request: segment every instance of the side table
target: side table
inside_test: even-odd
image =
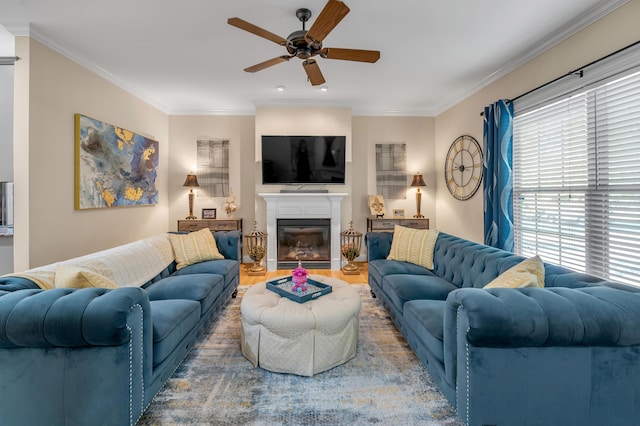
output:
[[[184,231],[191,232],[200,230],[206,228],[208,228],[213,231],[225,231],[238,230],[242,233],[242,218],[232,218],[228,219],[205,219],[183,220],[178,220],[177,223],[178,231]]]
[[[393,231],[395,225],[397,225],[411,228],[424,229],[429,229],[429,218],[385,218],[367,217],[367,232]]]

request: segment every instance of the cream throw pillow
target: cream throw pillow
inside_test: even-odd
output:
[[[93,271],[72,265],[59,265],[56,270],[54,281],[56,288],[93,288],[91,287],[113,289],[117,288],[116,284],[111,280]]]
[[[544,287],[544,275],[545,277],[544,265],[540,257],[536,256],[525,260],[504,272],[483,288],[505,288]]]
[[[218,251],[216,243],[212,233],[210,229],[206,228],[201,230],[187,234],[168,234],[173,248],[177,265],[177,270],[192,264],[215,259],[224,259],[224,256]]]
[[[433,253],[438,234],[438,230],[426,230],[409,228],[396,225],[394,228],[394,234],[390,251],[387,259],[410,262],[426,268],[433,271]]]

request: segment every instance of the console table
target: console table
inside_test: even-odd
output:
[[[178,231],[185,231],[189,232],[196,231],[206,228],[208,228],[213,231],[225,231],[238,230],[242,233],[242,218],[231,218],[227,219],[205,219],[183,220],[178,220],[177,223]]]
[[[367,217],[367,232],[393,231],[395,225],[404,226],[404,227],[422,229],[429,229],[429,218],[385,218]]]

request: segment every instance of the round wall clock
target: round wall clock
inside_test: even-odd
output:
[[[472,197],[476,192],[480,185],[483,173],[483,156],[481,148],[476,139],[468,135],[464,135],[457,138],[451,145],[446,157],[445,164],[445,177],[446,185],[450,193],[458,200],[466,200]]]

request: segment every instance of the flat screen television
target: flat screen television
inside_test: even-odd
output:
[[[345,184],[346,136],[279,136],[263,135],[262,140],[262,184]]]

